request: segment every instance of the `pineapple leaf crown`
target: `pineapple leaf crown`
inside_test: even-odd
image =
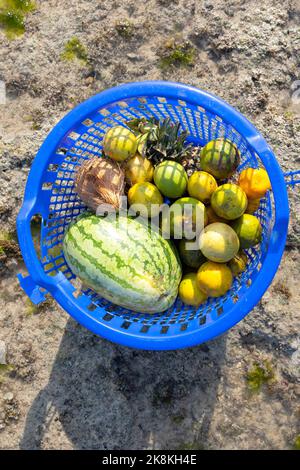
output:
[[[165,118],[164,120],[160,121],[153,117],[147,120],[146,118],[134,119],[126,123],[129,128],[136,134],[138,141],[138,151],[150,160],[156,165],[166,159],[181,162],[191,151],[193,145],[185,143],[189,134],[186,130],[180,131],[181,126],[180,123],[173,123],[169,117]]]

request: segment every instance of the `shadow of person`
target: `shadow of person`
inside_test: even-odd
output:
[[[51,447],[60,447],[59,434],[51,433],[54,415],[58,419],[66,435],[74,449],[110,449],[195,449],[209,447],[208,434],[225,354],[226,336],[221,337],[207,344],[184,350],[159,352],[134,350],[113,344],[94,335],[70,319],[68,323],[55,360],[48,384],[36,397],[28,413],[23,436],[20,445],[21,449],[38,449],[47,447],[43,442],[46,436],[47,442],[51,441]]]

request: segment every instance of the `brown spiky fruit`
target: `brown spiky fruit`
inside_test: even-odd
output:
[[[98,207],[104,204],[108,205],[108,211],[110,205],[112,210],[120,207],[121,198],[124,194],[125,180],[124,172],[118,163],[109,159],[95,157],[83,163],[78,170],[75,179],[75,188],[79,196],[86,205],[93,210],[97,211]]]

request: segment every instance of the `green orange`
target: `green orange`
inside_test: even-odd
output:
[[[175,161],[165,160],[157,166],[154,171],[154,180],[155,184],[164,196],[171,198],[179,198],[185,193],[187,185],[188,179],[186,172],[183,166]]]
[[[178,248],[179,248],[179,253],[181,261],[186,265],[192,268],[199,268],[202,263],[206,261],[206,259],[198,247],[198,243],[196,248],[192,247],[195,243],[195,241],[187,240],[183,239],[181,240],[180,240]]]
[[[237,168],[240,162],[240,155],[236,145],[228,139],[218,138],[207,143],[201,150],[200,156],[201,164],[201,168],[205,171],[211,174],[218,179],[223,179],[227,178],[232,175]]]
[[[243,272],[246,269],[248,261],[248,257],[244,251],[240,250],[236,255],[235,257],[230,260],[228,264],[231,270],[233,275],[236,276]]]
[[[239,218],[245,211],[248,203],[246,194],[244,192],[237,184],[227,183],[220,186],[216,189],[212,195],[211,200],[211,205],[215,213],[220,217],[229,220],[233,220]]]
[[[241,248],[249,248],[254,246],[261,242],[262,236],[262,227],[260,222],[258,218],[253,215],[249,214],[243,214],[241,217],[234,221],[231,225],[239,237],[240,243]]]
[[[196,237],[203,229],[207,222],[206,208],[202,202],[194,198],[188,197],[184,197],[177,200],[170,206],[169,213],[169,220],[166,217],[163,221],[163,226],[165,227],[167,222],[169,222],[171,235],[176,239],[186,238],[190,240]],[[165,228],[163,230],[165,233]]]

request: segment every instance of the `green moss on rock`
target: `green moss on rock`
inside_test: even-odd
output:
[[[77,37],[73,37],[68,41],[67,42],[64,47],[64,51],[61,55],[61,59],[64,60],[69,61],[76,60],[76,59],[84,63],[88,62],[88,56],[87,51],[85,47],[80,41]]]

